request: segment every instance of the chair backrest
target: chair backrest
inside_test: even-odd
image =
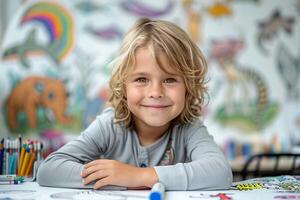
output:
[[[288,153],[262,153],[260,154],[256,154],[251,156],[245,163],[241,173],[241,176],[243,180],[250,178],[259,177],[269,176],[288,175],[295,175],[300,174],[300,154]]]

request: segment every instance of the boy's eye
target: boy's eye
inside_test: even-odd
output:
[[[142,77],[135,79],[135,82],[142,83],[146,83],[147,81],[147,79],[143,77]]]
[[[175,78],[168,78],[164,80],[164,83],[173,83],[177,81]]]

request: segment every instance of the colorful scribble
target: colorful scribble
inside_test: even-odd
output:
[[[259,25],[260,31],[258,35],[257,40],[258,45],[263,52],[266,53],[267,53],[267,49],[264,47],[264,43],[267,41],[272,39],[276,34],[279,30],[283,29],[286,33],[290,34],[292,33],[292,29],[295,21],[295,19],[291,17],[284,17],[282,16],[280,11],[279,10],[275,10],[270,18],[265,21],[259,23]]]
[[[168,0],[168,1],[167,5],[163,8],[159,10],[160,9],[151,8],[150,4],[148,5],[147,5],[136,0],[123,0],[121,3],[122,8],[126,11],[130,13],[138,16],[151,17],[158,17],[164,15],[168,13],[173,9],[175,2],[171,0]]]
[[[238,184],[235,186],[238,190],[243,191],[247,190],[262,189],[263,187],[264,186],[260,183],[248,183],[244,184]]]

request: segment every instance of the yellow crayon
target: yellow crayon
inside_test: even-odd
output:
[[[21,169],[20,176],[24,176],[26,168],[26,167],[28,164],[29,159],[30,155],[30,145],[26,148],[26,152],[24,157],[24,161],[22,163]]]
[[[20,175],[21,171],[21,169],[24,157],[26,148],[26,144],[23,144],[21,149],[21,153],[18,165],[18,173],[16,174]]]
[[[36,151],[35,151],[31,153],[30,160],[25,173],[25,176],[29,176],[30,173],[33,165],[33,163],[35,159]]]

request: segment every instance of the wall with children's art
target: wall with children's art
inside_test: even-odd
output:
[[[50,141],[55,141],[53,145],[63,144],[67,136],[76,136],[89,124],[102,109],[107,99],[107,83],[111,70],[110,62],[117,54],[122,37],[135,20],[141,17],[169,20],[184,28],[203,51],[209,63],[209,103],[203,110],[203,118],[210,132],[223,149],[229,159],[233,159],[239,155],[248,156],[252,153],[264,151],[297,151],[300,141],[300,0],[218,0],[211,1],[197,0],[166,0],[154,1],[120,0],[107,1],[62,0],[58,1],[27,1],[19,6],[6,28],[0,51],[0,102],[1,106],[0,121],[0,134],[15,137],[22,133],[26,137],[40,137]]]

